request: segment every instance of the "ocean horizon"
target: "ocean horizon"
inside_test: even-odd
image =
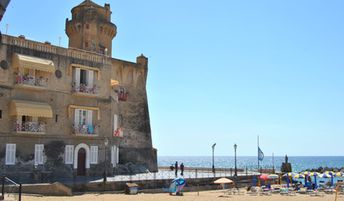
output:
[[[344,156],[288,156],[288,162],[291,163],[293,172],[299,172],[308,169],[313,169],[321,167],[340,168],[344,167]],[[177,160],[179,164],[184,163],[185,167],[206,167],[211,168],[212,164],[212,156],[158,156],[158,166],[169,166],[175,163]],[[257,156],[237,156],[237,167],[241,169],[256,170],[258,165]],[[272,156],[265,156],[263,160],[264,161],[260,161],[260,168],[272,168],[274,167],[277,171],[280,170],[282,164],[285,160],[285,156],[274,156],[274,161]],[[234,156],[214,156],[215,168],[234,168]]]

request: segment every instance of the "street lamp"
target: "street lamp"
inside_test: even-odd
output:
[[[235,172],[234,176],[237,177],[237,155],[236,157],[237,144],[234,144],[235,158]]]
[[[215,171],[214,160],[214,151],[216,144],[215,142],[212,146],[212,171],[215,175]]]
[[[103,182],[105,183],[107,180],[107,162],[106,157],[107,159],[106,149],[109,143],[109,142],[108,138],[105,138],[104,141],[104,169]]]

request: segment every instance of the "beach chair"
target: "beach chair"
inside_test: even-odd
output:
[[[280,191],[280,195],[284,196],[282,195],[288,195],[289,193],[289,189],[287,188],[281,188]]]
[[[248,193],[246,193],[252,196],[256,196],[259,195],[259,188],[257,187],[252,187]]]
[[[300,194],[306,194],[307,192],[307,188],[305,187],[302,188],[301,187],[299,191],[296,191]]]

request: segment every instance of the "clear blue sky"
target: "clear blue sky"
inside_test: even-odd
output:
[[[149,74],[147,88],[149,101],[153,143],[158,150],[158,155],[211,155],[211,144],[217,142],[216,155],[233,155],[233,144],[238,143],[238,155],[257,155],[256,138],[259,133],[261,140],[261,148],[267,156],[273,152],[277,155],[343,155],[344,119],[344,1],[340,0],[325,1],[321,0],[219,0],[215,1],[205,0],[148,0],[111,1],[93,0],[99,4],[110,3],[113,12],[112,19],[118,28],[118,33],[113,43],[113,57],[133,61],[141,52],[149,57]],[[1,30],[5,33],[5,25],[9,24],[8,34],[17,36],[22,34],[31,39],[58,44],[58,36],[62,37],[62,45],[66,47],[68,42],[64,31],[66,18],[71,18],[70,10],[82,0],[32,0],[28,1],[12,0],[1,24]]]

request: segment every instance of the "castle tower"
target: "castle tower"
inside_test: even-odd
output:
[[[74,48],[82,49],[108,55],[111,56],[112,50],[112,39],[116,36],[117,30],[116,25],[111,22],[111,15],[110,4],[105,4],[103,7],[95,3],[90,0],[86,0],[71,10],[72,14],[72,20],[66,19],[66,33],[69,38],[69,47]]]

